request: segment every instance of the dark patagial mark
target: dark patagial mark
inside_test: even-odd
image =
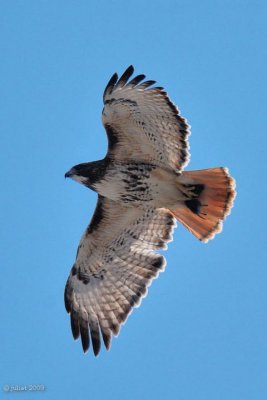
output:
[[[107,133],[108,139],[108,151],[109,151],[113,150],[115,146],[118,142],[119,141],[118,137],[118,133],[116,131],[111,125],[105,124],[105,128]]]
[[[98,226],[102,220],[104,216],[103,203],[103,198],[100,194],[98,197],[98,202],[94,213],[91,221],[87,229],[87,234],[91,234]]]

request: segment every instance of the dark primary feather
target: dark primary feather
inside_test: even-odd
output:
[[[101,327],[100,326],[101,332],[105,346],[107,350],[109,350],[111,345],[111,335],[110,331],[106,331]]]
[[[87,233],[90,234],[97,228],[101,221],[104,216],[104,209],[102,205],[103,203],[103,197],[100,195],[98,195],[98,200],[97,205],[90,223],[87,229]]]
[[[117,73],[114,73],[110,79],[104,91],[103,95],[103,99],[105,99],[106,94],[108,94],[114,87],[118,79],[118,77]]]
[[[106,124],[105,127],[108,138],[108,152],[112,151],[117,143],[118,143],[119,139],[118,138],[118,134],[115,129],[111,126]]]
[[[153,80],[149,80],[147,81],[143,82],[145,83],[140,84],[138,88],[141,89],[145,89],[150,86],[151,86],[157,82]]]
[[[88,328],[88,321],[85,321],[81,320],[80,325],[80,330],[82,345],[84,353],[85,352],[89,349],[90,345],[89,331]]]
[[[133,66],[131,64],[131,67],[130,65],[122,75],[116,85],[116,89],[117,88],[121,87],[125,85],[132,74],[133,74],[134,70]]]
[[[97,321],[89,321],[89,325],[93,349],[93,350],[96,357],[99,353],[101,345],[100,339],[99,326]]]
[[[117,89],[126,85],[134,87],[139,84],[142,80],[144,80],[146,76],[143,74],[138,75],[128,82],[129,79],[132,75],[134,71],[134,66],[130,65],[118,80],[118,76],[117,73],[113,74],[106,87],[103,94],[104,101],[105,103],[105,98],[107,94],[111,94],[114,89]],[[156,83],[156,81],[150,80],[149,80],[140,85],[140,88],[144,89]]]
[[[71,327],[73,335],[73,337],[75,340],[79,338],[80,334],[80,331],[78,317],[78,313],[73,310],[70,315],[71,323]]]
[[[131,80],[128,84],[128,85],[133,87],[140,83],[141,81],[145,79],[146,76],[143,74],[139,74],[141,75],[138,75]]]

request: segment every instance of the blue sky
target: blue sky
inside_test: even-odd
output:
[[[0,398],[14,399],[103,398],[205,400],[209,399],[258,400],[267,398],[266,241],[266,84],[267,38],[266,33],[267,3],[263,1],[139,1],[29,1],[6,1],[0,3],[1,95],[0,101],[1,171],[1,242],[2,278],[0,283],[2,328],[0,334],[2,364],[0,368],[1,383]],[[168,262],[166,270],[152,285],[141,307],[133,312],[109,352],[103,351],[96,360],[91,353],[83,354],[80,343],[72,340],[68,315],[64,311],[63,294],[65,283],[74,259],[78,242],[94,210],[97,195],[82,186],[64,178],[64,173],[76,163],[102,158],[106,151],[107,140],[101,124],[102,93],[107,81],[115,71],[121,74],[130,63],[134,65],[137,73],[144,73],[164,87],[192,126],[190,170],[227,165],[237,182],[238,194],[233,211],[225,224],[223,233],[207,245],[201,244],[180,225],[176,230],[174,240],[165,254]],[[42,384],[47,387],[44,393],[4,393],[2,386]]]

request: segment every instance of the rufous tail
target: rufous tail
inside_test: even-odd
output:
[[[188,197],[183,203],[179,202],[176,207],[171,207],[170,210],[177,220],[181,222],[187,229],[201,241],[206,242],[211,239],[222,230],[222,222],[229,213],[233,205],[233,201],[235,197],[235,181],[229,174],[228,169],[223,167],[194,171],[187,171],[183,172],[179,179]]]

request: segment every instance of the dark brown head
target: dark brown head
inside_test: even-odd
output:
[[[71,178],[76,181],[94,190],[94,184],[103,179],[107,168],[107,164],[105,160],[97,161],[79,164],[73,167],[65,174],[65,178]]]

